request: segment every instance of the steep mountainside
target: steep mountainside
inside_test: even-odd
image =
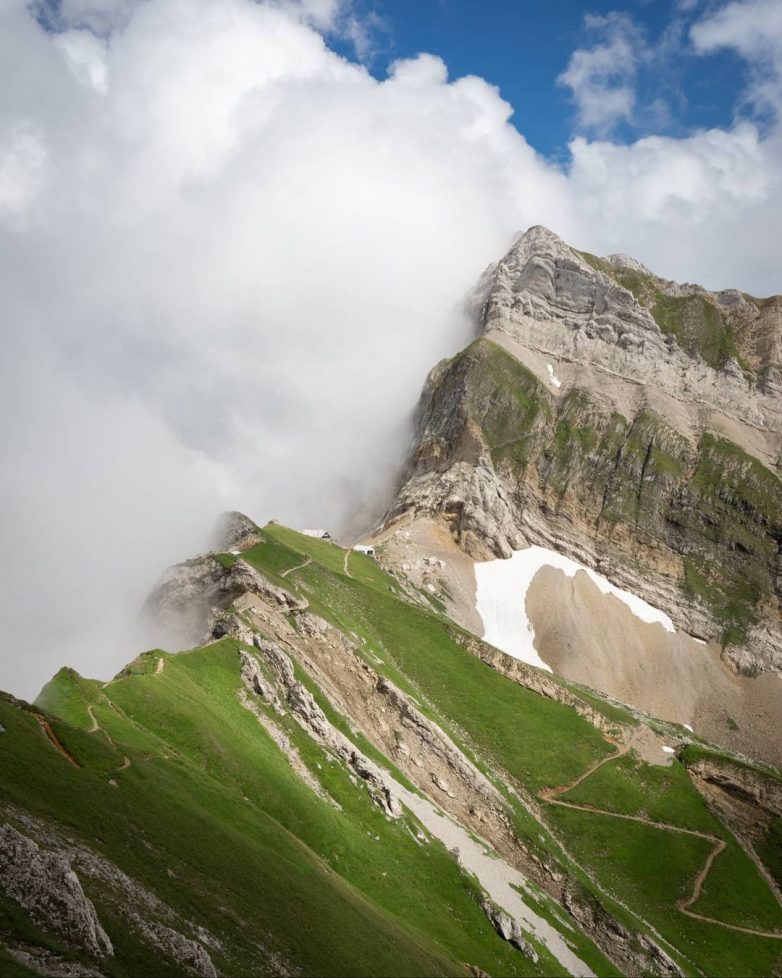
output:
[[[176,607],[198,606],[199,646],[176,656],[157,650],[143,654],[109,683],[90,681],[65,668],[45,687],[35,706],[0,697],[0,975],[458,975],[773,974],[782,969],[782,912],[777,842],[782,821],[782,776],[710,747],[683,728],[651,719],[504,655],[447,619],[428,590],[419,591],[407,575],[388,575],[369,557],[272,525],[260,529],[244,520],[225,551],[202,556],[167,572],[149,602],[150,613],[171,616]]]
[[[735,291],[715,293],[662,280],[631,259],[619,255],[604,259],[575,251],[543,227],[531,228],[482,280],[475,302],[481,335],[469,347],[431,372],[418,411],[417,446],[389,522],[418,515],[447,520],[460,546],[474,557],[502,556],[533,542],[570,554],[670,614],[678,628],[700,639],[719,642],[725,659],[738,673],[782,673],[782,482],[779,475],[782,446],[782,297],[760,300]]]

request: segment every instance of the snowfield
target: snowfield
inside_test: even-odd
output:
[[[477,587],[476,596],[476,608],[484,624],[484,640],[510,655],[532,665],[551,671],[550,667],[540,658],[534,647],[534,629],[527,616],[525,603],[528,589],[538,571],[545,566],[557,568],[571,578],[579,571],[586,572],[604,594],[612,594],[627,605],[640,620],[649,623],[658,623],[671,632],[675,631],[672,621],[666,614],[631,593],[618,588],[604,577],[574,560],[556,552],[540,546],[532,546],[523,550],[515,551],[510,558],[477,563],[474,566]]]

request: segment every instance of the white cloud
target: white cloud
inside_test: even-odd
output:
[[[629,15],[617,11],[604,15],[585,15],[584,28],[587,36],[597,39],[592,46],[577,49],[572,53],[567,68],[557,79],[558,84],[570,88],[578,113],[579,124],[584,129],[603,134],[608,133],[618,122],[631,121],[635,104],[635,82],[639,65],[647,57],[647,46],[641,31]]]
[[[54,39],[54,43],[62,50],[66,61],[73,74],[82,84],[100,94],[105,94],[108,87],[106,59],[106,43],[88,29],[71,29],[58,34]]]
[[[258,518],[330,526],[361,518],[382,497],[409,438],[407,423],[427,370],[470,336],[459,304],[486,264],[503,253],[514,233],[532,223],[546,223],[575,244],[596,252],[625,251],[670,276],[763,292],[778,290],[781,150],[778,135],[745,124],[680,140],[648,138],[630,146],[576,140],[566,171],[541,159],[509,123],[511,109],[495,88],[476,76],[449,81],[443,60],[427,55],[397,64],[384,82],[332,52],[312,24],[334,16],[335,5],[258,3],[247,0],[145,0],[122,10],[121,25],[93,43],[76,22],[57,37],[43,31],[21,2],[0,2],[0,209],[0,292],[4,303],[0,443],[8,478],[0,485],[0,533],[5,543],[0,600],[7,651],[0,663],[0,686],[28,694],[63,662],[104,677],[119,668],[134,649],[126,624],[159,569],[202,546],[219,509],[238,506]]]
[[[761,113],[769,112],[778,117],[782,109],[782,4],[777,0],[735,0],[715,11],[707,13],[691,27],[690,36],[695,49],[702,55],[723,49],[733,49],[750,63],[751,81],[744,99]]]
[[[9,121],[4,133],[0,135],[0,223],[11,222],[30,214],[32,207],[44,180],[47,155],[42,134],[36,126],[26,121]]]

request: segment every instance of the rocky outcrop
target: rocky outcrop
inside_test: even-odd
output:
[[[550,231],[540,226],[529,229],[481,282],[480,323],[483,333],[500,332],[531,348],[584,366],[592,365],[619,378],[630,379],[691,400],[701,400],[734,417],[780,430],[781,407],[773,396],[774,379],[782,366],[782,299],[758,299],[733,290],[713,294],[695,285],[682,285],[659,278],[635,260],[617,254],[604,260],[572,248]]]
[[[84,893],[78,876],[65,856],[41,849],[37,843],[8,824],[0,824],[0,886],[4,892],[32,914],[45,929],[52,931],[72,945],[84,950],[92,956],[101,957],[114,954],[111,941],[101,925],[92,902]]]
[[[367,757],[340,731],[332,725],[305,686],[296,680],[291,658],[275,643],[256,635],[255,644],[267,664],[269,675],[265,676],[258,661],[247,652],[240,651],[242,677],[246,687],[279,712],[283,712],[283,701],[300,724],[318,743],[345,763],[366,785],[373,799],[390,816],[397,819],[403,812],[389,776],[380,767]]]
[[[504,557],[530,542],[566,553],[668,612],[680,628],[700,638],[720,640],[727,663],[745,675],[767,670],[782,674],[782,483],[774,467],[782,449],[782,405],[769,378],[777,377],[782,336],[781,302],[666,283],[627,258],[597,259],[574,251],[547,230],[533,227],[482,281],[479,307],[481,338],[430,373],[417,413],[417,444],[387,523],[410,515],[435,516],[449,524],[460,546],[474,558]],[[713,336],[735,355],[716,356]],[[689,309],[694,302],[709,329]]]
[[[124,920],[143,942],[153,947],[185,972],[203,978],[216,978],[217,973],[204,944],[220,949],[219,941],[202,928],[195,928],[155,895],[95,851],[62,836],[45,823],[18,809],[7,810],[28,836],[7,822],[0,823],[0,888],[27,910],[43,928],[99,960],[113,954],[112,945],[100,923],[94,906],[82,889],[82,879],[98,885],[102,901],[111,905],[112,915]],[[200,939],[188,936],[186,932],[196,930]],[[52,848],[41,848],[40,839]]]
[[[688,770],[693,777],[714,785],[726,793],[750,803],[756,808],[772,816],[782,817],[782,782],[776,777],[765,773],[760,769],[732,762],[726,758],[721,758],[717,755],[710,755],[688,764]]]
[[[171,636],[169,644],[173,647],[191,647],[215,637],[230,635],[250,639],[242,631],[241,623],[233,616],[224,614],[237,597],[251,594],[287,611],[299,611],[308,607],[306,599],[298,598],[271,582],[250,564],[241,558],[230,564],[223,562],[213,555],[205,555],[168,568],[161,576],[145,603],[144,614],[167,636]]]
[[[684,973],[659,944],[646,935],[640,932],[631,933],[625,926],[605,911],[603,907],[587,895],[578,884],[572,884],[565,888],[563,895],[563,905],[578,924],[598,936],[600,945],[612,947],[627,961],[633,964],[633,973],[642,974],[651,973],[672,978],[680,978]]]
[[[482,909],[497,932],[504,940],[511,944],[528,957],[533,963],[537,964],[539,959],[538,953],[524,937],[519,924],[493,902],[485,898],[481,904]]]
[[[213,541],[213,549],[219,551],[226,551],[234,549],[244,549],[258,542],[262,539],[257,525],[247,516],[237,511],[229,511],[222,514],[216,526]]]

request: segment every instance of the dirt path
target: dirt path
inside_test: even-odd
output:
[[[67,750],[62,744],[57,737],[48,721],[42,716],[36,714],[35,717],[43,732],[53,747],[66,759],[72,764],[78,768],[80,766],[73,756]]]
[[[101,731],[112,748],[116,746],[113,740],[108,732],[100,726],[93,712],[93,704],[87,705],[87,711],[92,721],[92,725],[88,732],[92,733]],[[128,769],[132,763],[130,759],[127,755],[123,755],[123,763],[115,769],[115,773]],[[164,661],[161,656],[154,674],[160,673],[163,667]],[[111,706],[110,702],[106,696],[106,700]]]
[[[162,673],[165,665],[165,661],[162,656],[158,658],[158,661],[153,675],[158,675]]]
[[[312,562],[311,558],[307,558],[305,561],[300,564],[290,568],[282,572],[280,576],[283,578],[285,578],[290,574],[307,566],[311,564]]]
[[[348,578],[352,578],[348,565],[348,561],[350,554],[350,550],[346,550],[344,558],[344,573]]]
[[[618,748],[614,753],[593,763],[580,775],[570,783],[557,787],[540,789],[537,796],[546,803],[570,809],[617,819],[642,823],[663,831],[673,832],[703,839],[711,843],[713,847],[700,871],[693,882],[693,890],[689,897],[677,901],[676,907],[682,913],[691,918],[707,923],[714,924],[729,930],[760,937],[782,939],[782,931],[765,931],[732,924],[700,914],[689,909],[700,898],[706,880],[715,860],[727,847],[727,842],[709,833],[689,829],[658,821],[643,816],[620,813],[585,805],[561,801],[560,797],[575,788],[605,764],[618,759],[628,753],[630,744],[621,747],[610,738],[606,736],[607,741]]]

